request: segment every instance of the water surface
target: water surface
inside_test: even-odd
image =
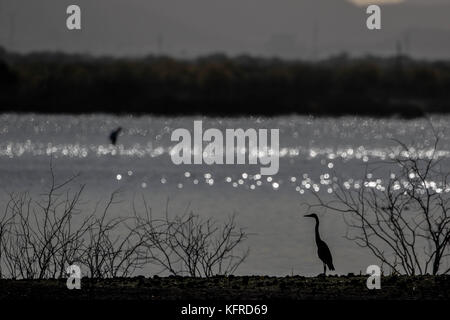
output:
[[[314,275],[322,271],[322,265],[316,255],[312,220],[302,217],[312,199],[311,193],[316,192],[326,197],[333,194],[333,183],[341,183],[348,189],[361,187],[366,166],[393,158],[401,151],[394,139],[413,144],[424,157],[430,153],[433,138],[429,119],[414,120],[357,118],[352,117],[334,118],[313,118],[297,116],[272,118],[219,118],[183,117],[178,118],[117,116],[99,114],[75,116],[2,114],[0,118],[0,190],[3,207],[8,192],[26,190],[37,196],[47,189],[50,180],[49,167],[51,157],[57,179],[63,179],[79,173],[76,184],[87,184],[82,203],[87,213],[99,200],[106,201],[111,192],[120,188],[122,202],[112,207],[112,214],[126,216],[131,214],[131,201],[144,196],[155,213],[162,213],[168,198],[170,214],[182,213],[188,204],[195,213],[220,220],[236,212],[238,224],[246,228],[251,235],[247,243],[251,250],[250,256],[236,273],[282,275],[291,274]],[[192,130],[194,120],[203,120],[203,128],[233,129],[262,128],[280,130],[280,169],[278,174],[269,177],[258,175],[261,165],[173,165],[170,156],[170,149],[175,143],[170,141],[171,132],[178,127]],[[336,270],[340,274],[364,271],[368,265],[377,262],[369,253],[344,238],[346,227],[340,215],[320,212],[322,237],[329,245],[334,257]],[[443,133],[438,154],[448,166],[450,152],[450,141],[445,134],[450,124],[450,116],[431,119],[435,129]],[[108,134],[119,126],[125,128],[116,146],[109,145]],[[383,188],[383,177],[372,176],[374,188]]]

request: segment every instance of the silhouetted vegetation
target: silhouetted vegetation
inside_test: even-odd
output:
[[[188,275],[192,277],[210,277],[218,274],[225,275],[233,274],[240,265],[245,261],[249,254],[249,249],[237,254],[235,249],[247,239],[247,235],[244,230],[237,227],[234,216],[231,216],[222,226],[210,218],[203,218],[188,210],[183,214],[173,218],[169,217],[168,202],[167,202],[165,218],[161,219],[154,219],[146,204],[145,206],[145,214],[140,214],[135,211],[135,217],[142,235],[145,240],[144,246],[147,250],[149,260],[161,267],[163,272],[168,271],[173,275],[180,276]]]
[[[432,62],[411,60],[407,57],[377,58],[371,56],[356,59],[342,55],[318,62],[290,61],[242,56],[231,58],[219,54],[191,60],[177,60],[172,58],[150,56],[140,59],[96,57],[55,53],[13,54],[0,50],[0,111],[67,113],[109,112],[114,113],[148,113],[162,115],[186,114],[227,115],[253,114],[268,115],[295,113],[299,114],[336,115],[350,114],[384,116],[397,114],[406,117],[420,116],[426,113],[450,112],[450,61]]]
[[[93,212],[83,212],[81,200],[84,186],[74,186],[75,176],[57,183],[51,166],[51,180],[49,188],[40,197],[33,197],[28,192],[11,193],[3,211],[0,215],[0,279],[48,279],[65,278],[68,265],[75,264],[80,267],[84,276],[98,279],[124,277],[130,277],[150,264],[156,266],[159,274],[200,276],[207,277],[232,274],[247,258],[249,249],[237,252],[248,236],[243,230],[237,227],[233,216],[221,224],[212,219],[203,219],[192,212],[171,216],[168,211],[168,202],[164,218],[159,219],[152,217],[151,210],[144,200],[145,210],[139,214],[133,202],[134,215],[130,217],[110,217],[109,213],[112,206],[118,203],[117,192],[112,193],[105,205],[97,203]]]
[[[318,207],[328,211],[342,214],[349,229],[346,237],[361,247],[366,248],[375,256],[388,271],[393,274],[420,275],[428,275],[449,274],[448,256],[450,258],[450,184],[448,171],[442,166],[437,154],[439,139],[437,133],[433,145],[426,154],[422,154],[412,147],[400,142],[400,154],[385,163],[390,172],[390,177],[384,186],[373,184],[369,177],[381,167],[381,162],[367,167],[360,188],[351,189],[339,183],[334,184],[334,191],[331,200],[326,199],[316,193],[311,193],[318,201],[310,207]]]

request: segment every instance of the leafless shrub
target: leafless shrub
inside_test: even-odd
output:
[[[127,219],[117,218],[111,219],[106,217],[108,210],[114,202],[115,192],[111,197],[101,216],[97,217],[95,212],[86,216],[80,214],[79,205],[84,186],[80,186],[71,192],[70,186],[76,177],[72,177],[57,185],[51,166],[51,183],[49,191],[36,200],[27,193],[12,193],[0,222],[0,265],[5,271],[1,275],[5,277],[31,279],[57,278],[64,277],[68,266],[75,263],[89,270],[89,276],[98,278],[122,276],[126,276],[144,263],[139,251],[142,247],[142,239],[136,231],[136,226],[132,227],[127,225]]]
[[[117,204],[117,192],[112,193],[108,201],[100,212],[98,203],[93,212],[87,215],[81,214],[80,201],[84,186],[71,189],[76,176],[57,184],[51,167],[51,181],[49,190],[36,199],[26,193],[12,193],[0,220],[0,277],[32,279],[57,278],[65,277],[67,266],[77,263],[91,278],[124,277],[133,275],[135,271],[144,267],[150,262],[175,275],[182,274],[207,277],[217,274],[231,274],[247,258],[248,250],[239,255],[235,255],[234,251],[247,237],[243,230],[237,228],[234,216],[222,225],[210,219],[203,219],[191,212],[170,219],[167,208],[165,218],[159,220],[153,219],[145,202],[145,216],[138,216],[136,208],[134,217],[108,217],[111,206]]]
[[[87,233],[87,240],[81,256],[81,261],[87,268],[89,272],[89,276],[94,278],[115,277],[125,277],[131,275],[135,270],[143,267],[147,262],[144,247],[144,237],[139,232],[140,228],[137,224],[130,226],[127,223],[130,219],[132,224],[138,222],[133,218],[129,219],[125,218],[119,218],[107,219],[108,210],[111,205],[115,204],[116,191],[111,196],[101,215],[98,217],[94,214],[93,222],[90,227]],[[120,227],[120,232],[117,231]]]
[[[429,151],[424,154],[420,154],[413,148],[398,141],[400,151],[397,157],[381,166],[377,164],[378,168],[388,168],[390,172],[390,177],[383,186],[374,186],[373,182],[368,181],[367,174],[373,172],[374,168],[367,168],[360,189],[349,189],[340,184],[334,184],[334,195],[332,201],[325,201],[319,194],[314,194],[317,201],[312,207],[318,206],[336,212],[342,213],[349,228],[347,238],[356,242],[359,246],[368,248],[381,262],[389,267],[393,273],[403,273],[408,275],[427,274],[446,274],[450,272],[450,268],[444,265],[445,260],[449,255],[450,231],[450,185],[448,180],[449,174],[442,165],[437,154],[438,137],[436,134],[434,143]]]
[[[239,254],[235,253],[236,249],[246,240],[247,236],[243,229],[238,229],[235,222],[235,215],[230,217],[222,225],[210,218],[202,218],[188,209],[181,215],[170,217],[167,203],[165,217],[161,219],[153,219],[147,206],[145,218],[140,218],[140,224],[151,261],[161,267],[163,271],[167,271],[174,275],[204,276],[209,277],[219,274],[224,275],[233,273],[245,260],[249,253],[248,249]]]
[[[4,266],[2,262],[7,259],[8,249],[7,251],[8,245],[7,240],[10,234],[13,222],[13,217],[10,213],[11,201],[8,201],[2,215],[0,219],[0,279],[4,277]]]
[[[76,205],[85,186],[80,187],[72,193],[69,187],[65,192],[61,190],[74,180],[75,176],[60,184],[56,184],[52,169],[50,190],[43,196],[36,201],[27,193],[10,193],[10,199],[6,207],[4,217],[0,227],[4,231],[1,239],[3,259],[0,263],[5,265],[10,276],[31,279],[53,278],[63,276],[68,262],[75,259],[77,255],[77,248],[89,226],[89,219],[85,219],[74,230],[73,225],[73,216],[77,214]]]

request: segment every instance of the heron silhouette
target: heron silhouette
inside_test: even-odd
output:
[[[318,251],[318,255],[320,259],[323,263],[324,271],[324,275],[326,275],[326,268],[327,266],[329,270],[334,271],[335,269],[333,265],[332,256],[329,248],[326,243],[322,240],[321,240],[319,232],[319,219],[317,215],[318,214],[313,213],[311,214],[306,215],[303,217],[310,217],[314,218],[316,222],[315,227],[315,239]]]
[[[120,128],[119,126],[118,128],[114,130],[111,132],[109,137],[111,144],[116,145],[117,141],[119,135],[122,130],[121,126]]]

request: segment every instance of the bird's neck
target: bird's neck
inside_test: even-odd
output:
[[[315,227],[315,232],[316,242],[322,241],[321,240],[319,232],[319,219],[317,218],[315,218],[316,222]]]

